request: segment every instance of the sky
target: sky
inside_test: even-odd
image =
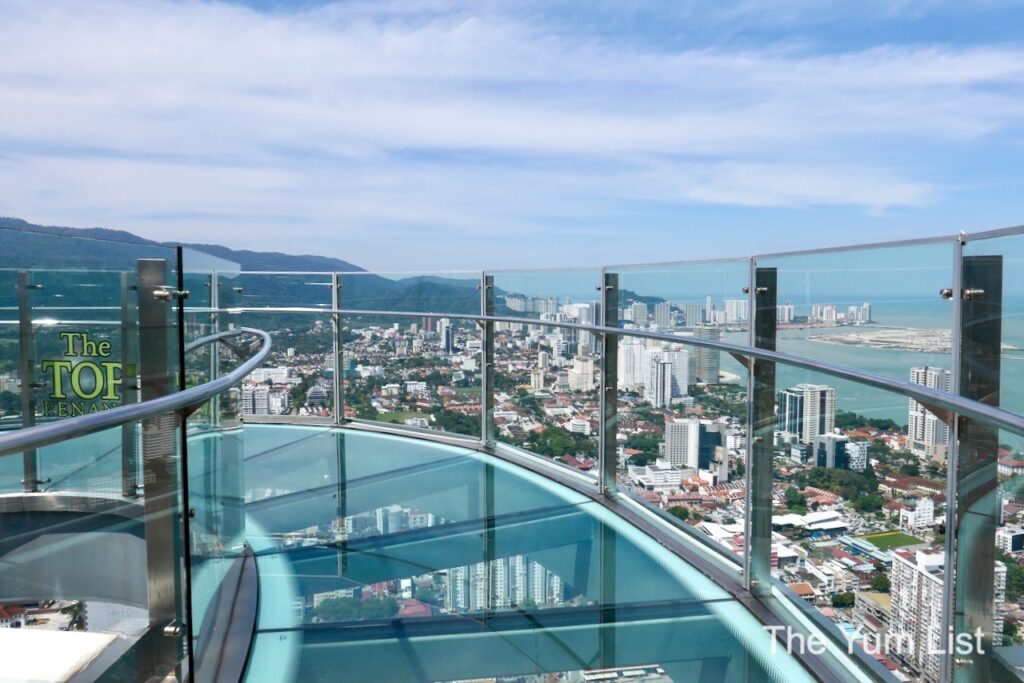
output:
[[[377,271],[575,266],[711,258],[971,231],[1024,224],[1024,0],[762,0],[697,1],[527,0],[504,2],[443,0],[184,2],[142,0],[0,0],[0,214],[42,224],[123,229],[157,240],[217,243],[232,247],[334,256]]]

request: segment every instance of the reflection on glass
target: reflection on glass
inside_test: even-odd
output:
[[[557,484],[488,456],[453,447],[367,433],[246,426],[246,531],[257,557],[262,597],[254,654],[248,680],[328,680],[343,676],[359,680],[463,680],[481,677],[523,677],[527,680],[606,680],[594,676],[641,668],[662,680],[785,681],[807,680],[807,674],[787,654],[772,654],[766,632],[721,587],[598,504]]]
[[[542,324],[546,322],[586,325],[601,323],[601,298],[596,288],[601,282],[601,272],[592,270],[500,271],[493,273],[497,314],[539,320],[535,323],[495,323],[495,418],[497,439],[553,460],[560,465],[571,468],[597,481],[600,414],[599,396],[601,355],[600,340],[595,334],[574,328]]]
[[[933,243],[881,248],[868,248],[757,259],[758,267],[776,267],[778,286],[778,350],[860,369],[911,382],[913,368],[951,369],[950,341],[953,322],[953,303],[940,297],[940,291],[953,285],[953,240],[944,240]],[[838,391],[840,410],[905,425],[907,418],[905,399],[847,381],[835,379],[830,382]],[[800,370],[779,366],[777,386],[792,386],[808,380]]]
[[[387,318],[350,315],[345,318],[342,374],[345,384],[345,417],[419,429],[441,430],[458,435],[479,438],[481,401],[481,329],[471,321],[446,317]]]
[[[618,324],[626,330],[618,343],[617,376],[619,393],[617,426],[619,488],[671,514],[680,524],[688,524],[728,554],[742,557],[746,545],[744,537],[747,369],[726,353],[690,344],[685,340],[729,341],[748,344],[750,319],[749,298],[744,292],[749,275],[749,259],[704,263],[612,267],[619,280]],[[656,332],[679,337],[679,343],[629,336],[629,331]]]

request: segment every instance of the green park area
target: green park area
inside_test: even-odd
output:
[[[873,544],[881,550],[885,550],[920,544],[926,542],[922,540],[901,532],[895,531],[875,533],[858,537]]]
[[[376,417],[377,421],[402,424],[406,418],[420,417],[430,421],[430,414],[413,411],[395,411],[397,412],[382,413],[378,413]]]

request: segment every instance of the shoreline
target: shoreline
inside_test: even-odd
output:
[[[951,331],[941,329],[924,329],[887,326],[877,326],[872,329],[853,332],[840,332],[833,334],[816,334],[806,337],[810,341],[833,345],[924,353],[949,354],[951,347]],[[1021,348],[1004,342],[1001,346],[1002,351],[1020,351]]]

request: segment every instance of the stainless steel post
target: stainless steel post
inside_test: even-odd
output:
[[[617,361],[618,335],[599,333],[601,349],[599,397],[600,424],[598,437],[599,481],[600,490],[607,495],[617,491],[617,443],[616,439],[618,390],[617,383]],[[602,271],[601,296],[601,325],[608,327],[617,327],[618,321],[619,281],[618,274]]]
[[[755,595],[766,596],[771,592],[771,531],[775,404],[775,363],[770,361],[752,360],[748,366],[750,374],[749,382],[747,439],[748,467],[746,563],[745,581],[748,589]],[[750,293],[754,302],[751,323],[753,346],[775,351],[777,320],[777,272],[775,268],[758,268],[752,260],[752,288]]]
[[[34,426],[36,406],[35,392],[37,385],[35,367],[35,342],[32,324],[32,290],[39,287],[32,283],[32,273],[25,271],[18,271],[19,344],[19,367],[21,410],[21,425],[23,429]],[[37,449],[30,449],[23,452],[23,487],[25,492],[35,492],[39,490],[39,461]]]
[[[182,588],[182,567],[181,508],[178,501],[181,491],[178,469],[178,430],[182,423],[178,413],[169,413],[144,420],[142,426],[142,448],[148,599],[150,628],[174,636],[163,641],[169,644],[156,655],[162,660],[153,666],[176,666],[181,660],[181,649],[189,636],[184,631]],[[145,401],[173,393],[175,374],[172,368],[171,337],[172,331],[168,297],[155,295],[166,290],[168,274],[167,261],[160,259],[139,259],[138,264],[139,328],[141,400]]]
[[[482,339],[481,375],[481,442],[485,448],[493,448],[496,444],[494,417],[495,370],[494,359],[494,321],[484,320],[480,324]],[[494,316],[494,278],[482,272],[480,285],[481,299],[481,316]]]

